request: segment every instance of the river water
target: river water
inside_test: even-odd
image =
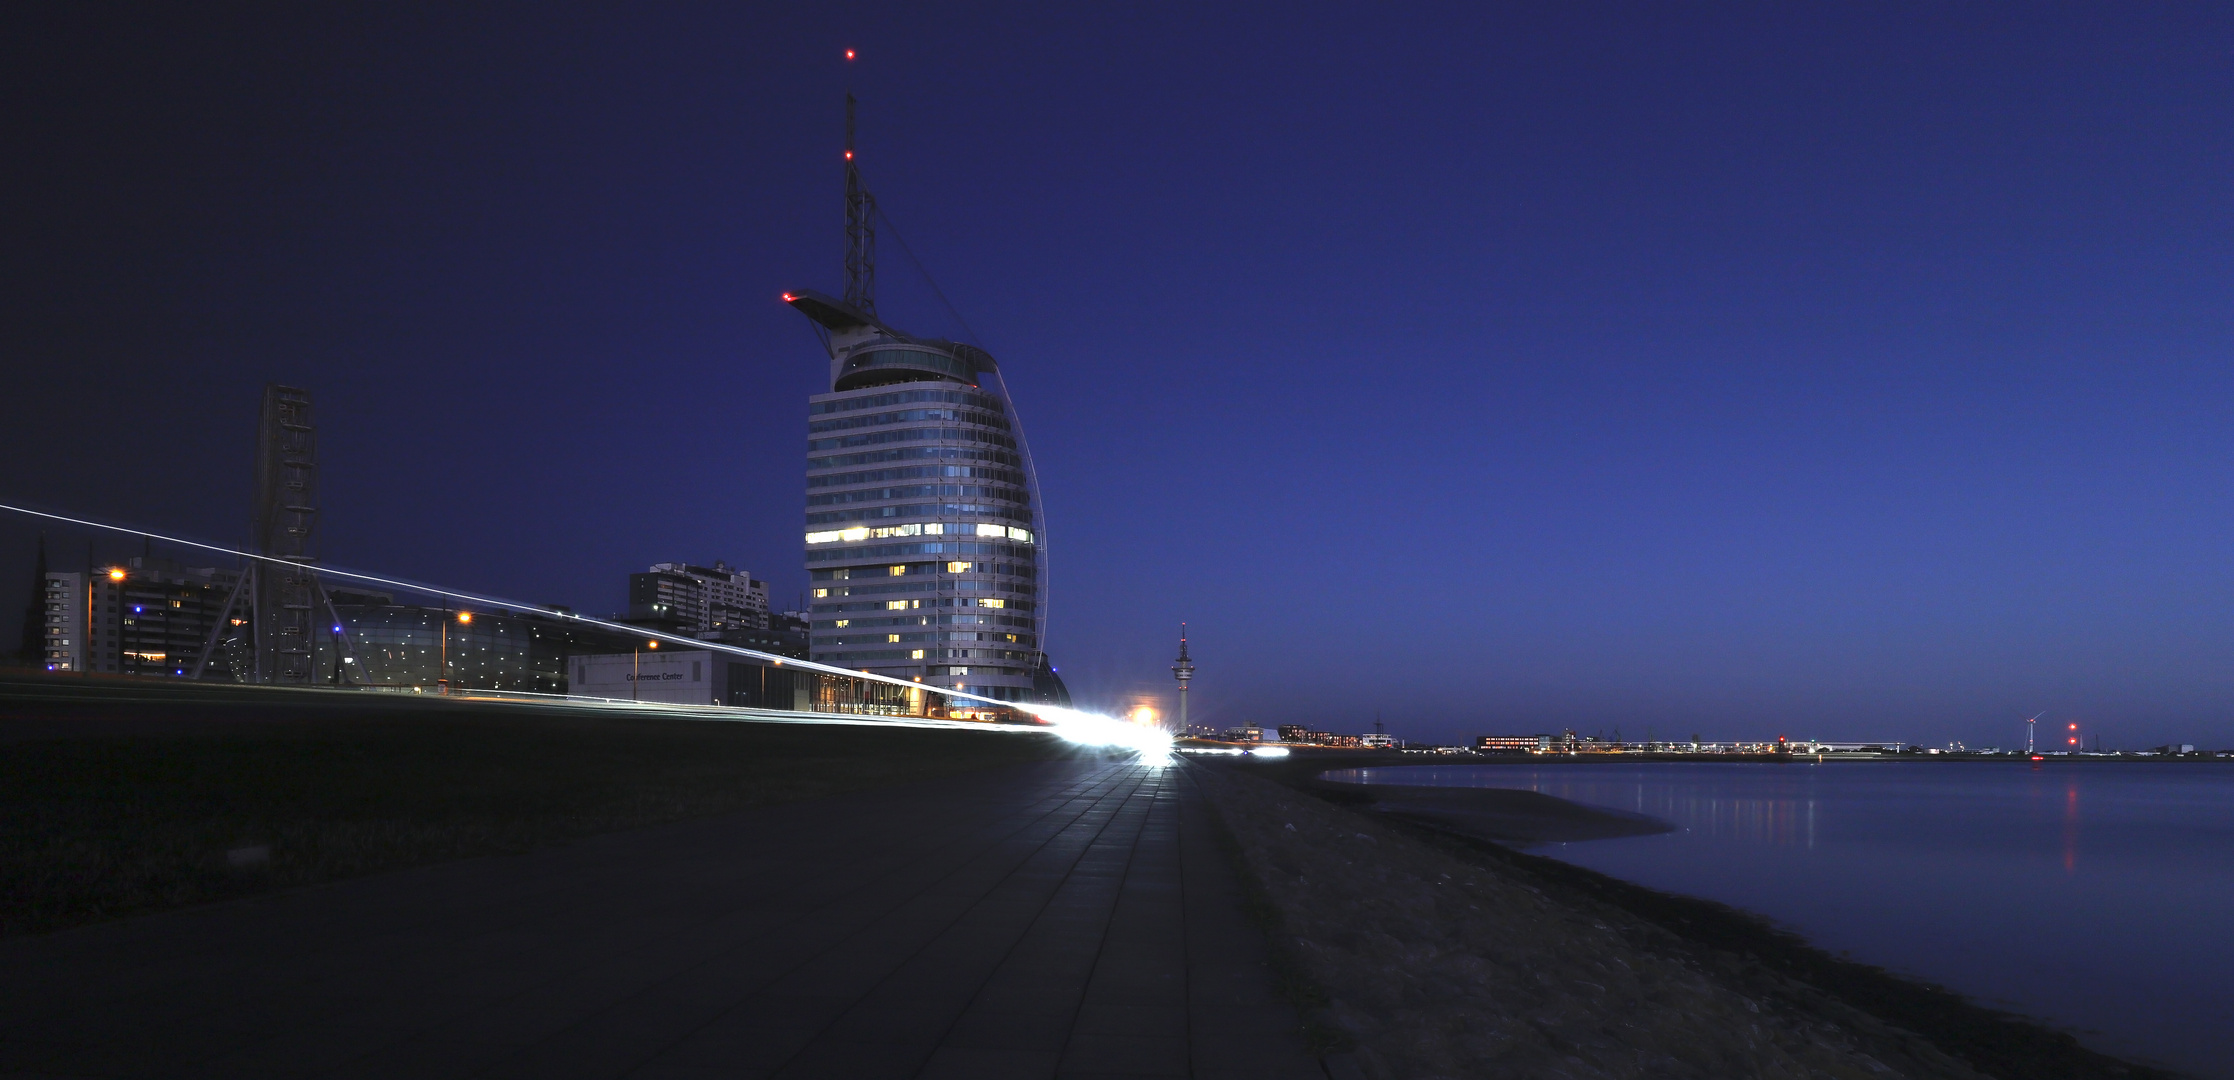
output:
[[[1822,764],[1688,763],[1432,766],[1339,771],[1330,780],[1529,789],[1578,802],[1649,814],[1679,826],[1663,835],[1542,846],[1537,852],[1655,888],[1718,900],[1769,916],[1827,949],[1939,983],[1979,1001],[2052,1021],[2099,1049],[2209,1077],[2234,1079],[2234,767],[2205,763],[1833,763]]]

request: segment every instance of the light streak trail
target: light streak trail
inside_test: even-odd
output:
[[[529,612],[651,640],[664,641],[771,662],[775,664],[974,701],[1031,714],[1056,735],[1079,745],[1123,748],[1140,753],[1143,764],[1170,765],[1170,734],[1105,716],[1057,706],[1011,702],[902,679],[828,665],[712,641],[670,635],[551,608],[388,577],[320,566],[317,574],[372,583],[497,609]],[[860,718],[843,714],[808,713],[569,698],[568,704],[680,712],[712,719],[739,720],[747,715],[786,722],[868,724],[999,730],[1003,725],[922,717]],[[212,552],[277,564],[288,560],[129,527],[1,503],[0,510]],[[525,694],[490,694],[491,698],[533,696]]]
[[[1173,763],[1173,740],[1171,734],[1163,728],[1133,723],[1113,717],[1054,706],[1031,707],[1032,712],[1048,721],[1053,731],[1062,738],[1082,745],[1115,747],[1139,754],[1142,765],[1167,766]]]

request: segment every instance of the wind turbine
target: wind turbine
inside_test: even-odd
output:
[[[2045,716],[2045,709],[2027,720],[2027,747],[2026,752],[2028,757],[2034,753],[2034,738],[2036,721]]]

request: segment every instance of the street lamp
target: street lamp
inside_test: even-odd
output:
[[[641,655],[642,649],[632,650],[632,677],[631,681],[632,701],[640,699],[640,693]],[[646,642],[644,647],[656,651],[659,645],[658,640],[654,639]]]
[[[441,694],[450,694],[450,664],[447,657],[447,635],[448,619],[444,619],[441,624],[441,655],[442,677],[439,681]],[[456,614],[456,621],[461,624],[471,624],[473,617],[471,611],[461,611]]]

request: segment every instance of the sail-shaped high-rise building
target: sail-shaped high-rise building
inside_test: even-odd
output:
[[[808,291],[788,292],[783,299],[811,319],[829,358],[829,391],[809,398],[805,558],[811,580],[811,659],[1012,702],[1060,700],[1063,695],[1043,652],[1045,542],[1034,475],[1012,404],[992,356],[974,345],[906,334],[878,318],[874,298],[874,204],[854,163],[851,97],[847,98],[847,290],[843,299]]]

